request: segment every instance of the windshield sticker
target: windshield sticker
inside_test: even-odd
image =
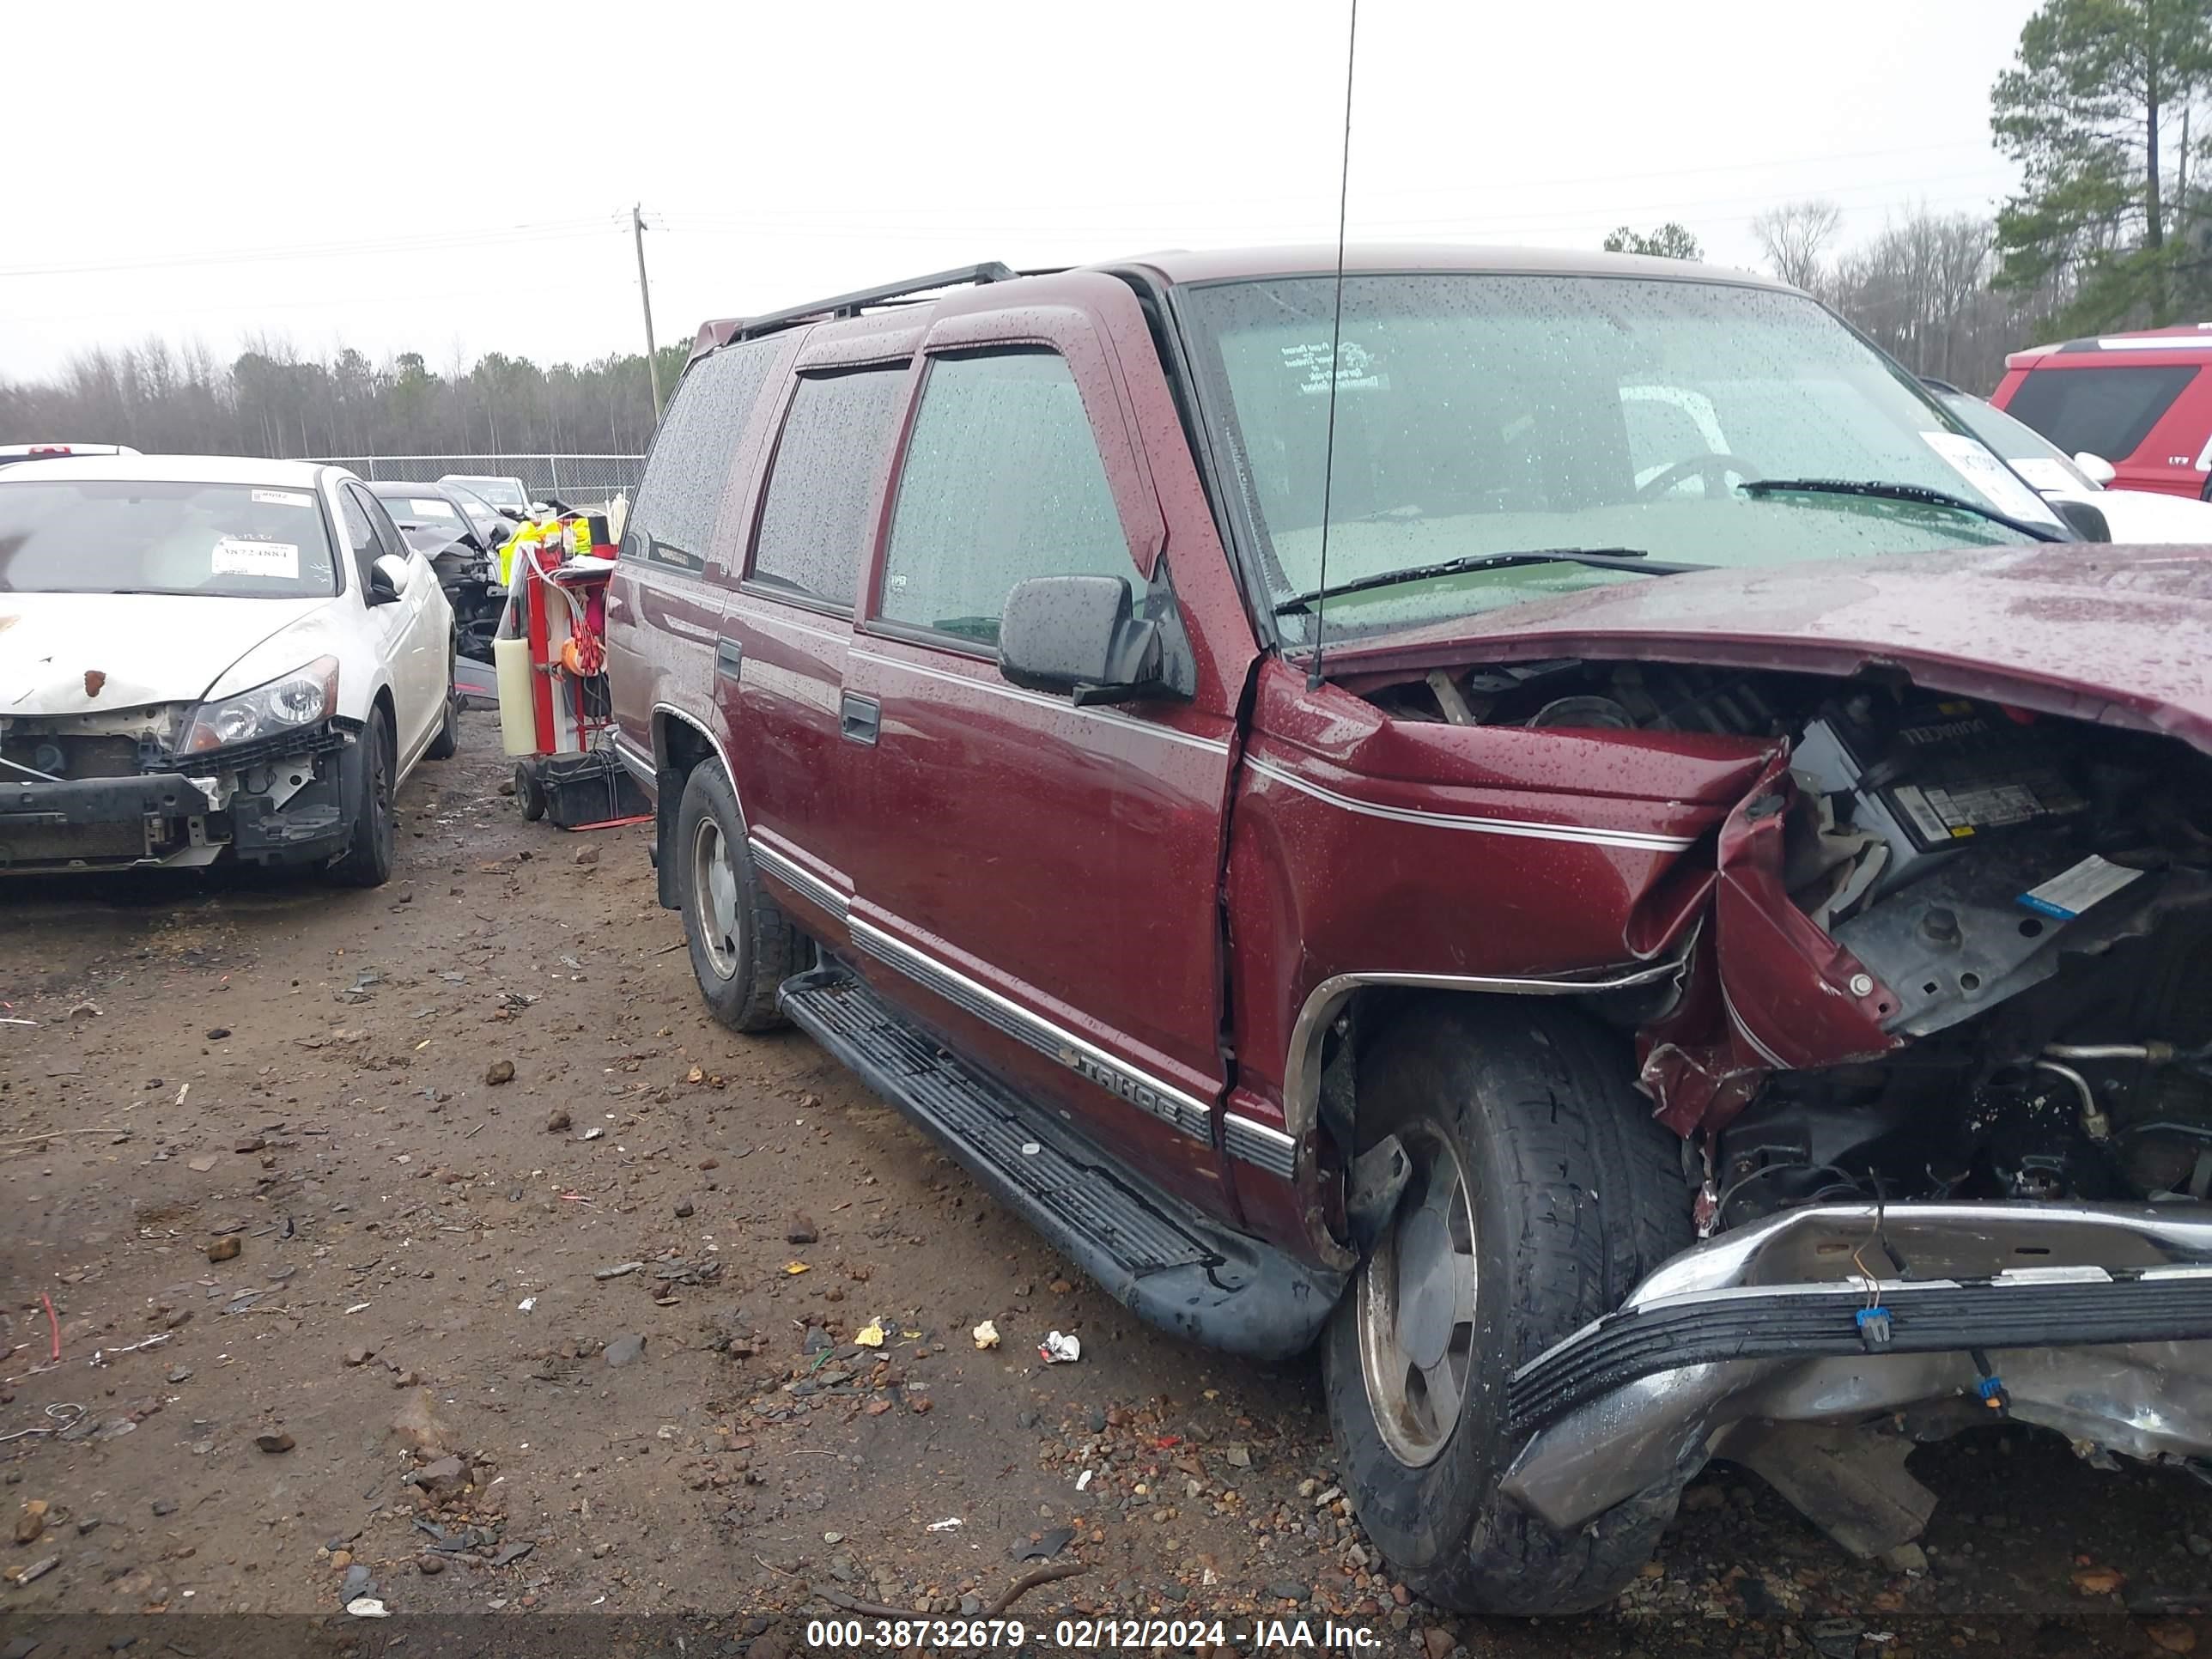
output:
[[[313,495],[304,492],[256,489],[250,493],[254,504],[272,505],[295,507],[310,507],[313,503]]]
[[[2056,525],[2059,522],[2049,506],[1978,440],[1961,434],[1925,431],[1920,434],[1928,445],[1985,499],[2008,515],[2038,523]]]
[[[2084,486],[2061,461],[2047,458],[2024,458],[2013,462],[2014,470],[2038,490],[2063,493],[2081,491]]]
[[[433,499],[410,498],[408,503],[411,514],[420,518],[435,518],[452,519],[457,516],[450,506],[442,501]]]
[[[1326,395],[1329,388],[1330,342],[1323,340],[1283,346],[1279,349],[1285,367],[1300,377],[1300,395]],[[1342,341],[1335,380],[1337,391],[1388,391],[1389,385],[1389,376],[1376,370],[1372,354],[1357,342]]]
[[[216,543],[211,552],[212,573],[218,575],[241,575],[296,580],[299,574],[299,546],[295,544],[226,537]]]

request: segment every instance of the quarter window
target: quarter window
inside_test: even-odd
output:
[[[764,382],[781,350],[781,341],[764,340],[726,348],[705,358],[684,376],[653,442],[648,464],[623,537],[621,554],[694,573],[703,569],[728,471]]]
[[[890,429],[905,381],[906,365],[801,377],[785,422],[763,506],[751,568],[752,580],[842,609],[852,606],[866,535],[868,509],[888,451]]]
[[[1026,351],[939,358],[930,368],[898,485],[878,612],[882,619],[994,647],[1006,597],[1023,579],[1054,574],[1132,575],[1133,567],[1101,457],[1072,374],[1062,358],[1048,352]]]

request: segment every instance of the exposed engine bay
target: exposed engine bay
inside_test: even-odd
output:
[[[1773,1066],[1734,1114],[1699,1132],[1708,1174],[1702,1228],[1717,1233],[1806,1204],[1858,1200],[2206,1199],[2212,1192],[2212,761],[2176,739],[2020,710],[1889,681],[1564,659],[1431,674],[1367,694],[1395,719],[1566,730],[1674,732],[1787,742],[1789,781],[1748,808],[1785,814],[1782,872],[1790,902],[1884,988],[1881,1026],[1891,1051],[1823,1067]]]

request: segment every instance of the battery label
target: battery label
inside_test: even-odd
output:
[[[2093,854],[2056,877],[2018,896],[2016,902],[2028,910],[2060,921],[2070,921],[2141,878],[2144,872],[2118,866]]]

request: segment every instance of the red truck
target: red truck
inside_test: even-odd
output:
[[[629,521],[606,615],[619,753],[657,801],[659,898],[682,915],[704,999],[737,1031],[793,1022],[942,1140],[980,1181],[1140,1316],[1201,1343],[1267,1358],[1319,1346],[1346,1483],[1365,1530],[1407,1581],[1443,1603],[1517,1614],[1595,1607],[1638,1571],[1693,1473],[1717,1455],[1756,1468],[1850,1549],[1874,1553],[1915,1535],[1933,1501],[1903,1468],[1911,1442],[2009,1415],[2111,1454],[2184,1463],[2212,1451],[2212,552],[2085,544],[1906,374],[1805,295],[1738,274],[1635,257],[1392,247],[1334,251],[1179,253],[1045,274],[985,265],[702,328]]]

